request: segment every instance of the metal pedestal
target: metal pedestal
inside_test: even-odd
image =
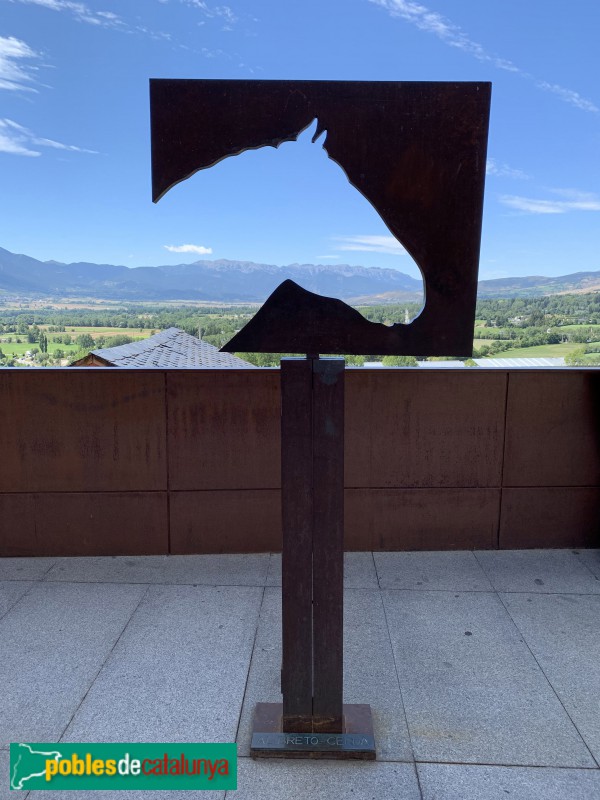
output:
[[[281,680],[283,704],[259,703],[255,712],[251,752],[254,757],[277,756],[281,757],[376,758],[370,706],[343,704],[343,567],[344,447],[344,360],[309,357],[305,359],[285,359],[281,361],[283,550],[282,561],[283,655]]]

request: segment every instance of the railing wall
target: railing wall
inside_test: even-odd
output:
[[[83,369],[0,370],[0,556],[261,552],[281,549],[279,370],[141,370]],[[346,370],[345,530],[347,550],[454,549],[600,546],[600,370],[485,370],[475,368],[460,370]]]

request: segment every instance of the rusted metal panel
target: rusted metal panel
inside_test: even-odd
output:
[[[600,547],[600,487],[539,487],[535,488],[503,488],[499,545],[500,549],[588,547]]]
[[[421,549],[489,547],[497,535],[506,373],[431,373],[346,370],[346,549]],[[76,490],[129,492],[149,483],[152,489],[166,490],[164,372],[101,370],[26,371],[0,370],[0,397],[4,423],[0,430],[0,553],[29,555],[36,544],[32,495],[46,491],[59,492],[52,513],[68,521]],[[262,552],[281,549],[279,481],[279,371],[247,370],[239,384],[231,373],[182,371],[167,374],[173,386],[169,410],[189,422],[198,403],[203,415],[180,429],[170,444],[176,479],[213,487],[227,482],[228,470],[234,471],[234,486],[245,472],[258,475],[252,501],[245,492],[171,492],[173,542],[180,552]],[[593,374],[575,371],[511,372],[504,485],[519,479],[549,486],[547,508],[562,495],[551,487],[576,482],[594,492],[600,483],[597,468],[598,427]],[[514,547],[537,546],[554,541],[551,525],[530,540],[522,537],[519,515],[528,511],[524,500],[522,512],[503,509],[503,539]],[[580,547],[580,530],[590,530],[585,514],[590,502],[584,492],[568,496],[583,498],[582,523],[575,505],[560,501],[554,514],[568,532],[570,516]],[[234,439],[227,439],[224,420],[237,414],[247,417]],[[406,484],[410,456],[420,488],[410,492]],[[124,530],[114,506],[115,553]],[[494,491],[449,488],[471,485],[476,479]],[[104,447],[117,431],[117,459]],[[411,429],[403,427],[402,416],[409,403]],[[261,411],[257,418],[248,413],[249,397]],[[206,443],[199,450],[192,434]],[[71,528],[76,549],[78,530]],[[440,449],[446,459],[435,460]]]
[[[0,370],[0,392],[4,420],[11,423],[0,426],[0,486],[5,491],[98,491],[157,490],[166,488],[166,445],[164,403],[164,376],[160,374],[97,369],[84,370]]]
[[[497,547],[500,498],[500,489],[469,489],[425,488],[421,489],[346,489],[345,496],[346,523],[345,538],[345,549],[367,551],[481,549],[493,549]]]
[[[510,374],[508,393],[506,443],[504,477],[504,486],[580,486],[600,484],[600,372],[569,371],[527,372],[515,371]]]
[[[0,492],[0,557],[23,556],[37,556],[42,555],[43,541],[39,540],[36,530],[34,510],[34,495],[27,493],[12,494]]]
[[[198,371],[167,371],[168,396],[169,486],[171,490],[217,490],[226,489],[277,488],[281,485],[280,466],[280,423],[279,370],[211,370]]]
[[[12,515],[2,519],[0,530],[0,555],[27,556],[90,556],[167,554],[168,550],[167,492],[133,492],[57,492],[13,495],[7,506],[5,496],[0,503],[0,508]],[[22,520],[24,508],[28,515],[27,524],[22,527],[14,527]]]
[[[317,136],[327,131],[323,146],[330,158],[342,167],[351,184],[371,203],[393,236],[404,244],[424,273],[426,306],[413,324],[388,327],[368,322],[344,303],[308,293],[289,280],[279,287],[251,322],[225,346],[224,350],[301,353],[350,353],[471,355],[475,307],[491,84],[487,83],[423,83],[393,82],[221,80],[152,80],[150,84],[151,112],[153,197],[156,202],[169,188],[198,171],[246,150],[293,140],[316,118]]]
[[[501,485],[506,372],[475,374],[468,371],[436,373],[416,370],[348,370],[346,400],[346,487],[477,487]]]
[[[281,459],[283,556],[282,561],[282,657],[283,731],[312,731],[311,719],[313,700],[313,506],[314,499],[313,466],[313,419],[312,396],[313,373],[311,359],[283,359],[281,364]]]
[[[343,679],[343,570],[344,522],[344,361],[340,359],[312,360],[313,377],[313,606],[313,731],[342,731]]]
[[[170,531],[171,552],[175,554],[202,553],[258,553],[281,549],[281,503],[279,490],[238,490],[234,491],[196,491],[170,492]]]

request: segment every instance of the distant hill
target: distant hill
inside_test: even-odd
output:
[[[86,263],[65,264],[54,261],[40,261],[25,255],[16,255],[0,247],[0,292],[29,297],[78,298],[82,297],[111,300],[156,302],[169,300],[261,303],[285,279],[291,279],[310,291],[354,303],[367,304],[418,302],[422,300],[422,282],[396,270],[338,265],[294,264],[282,267],[240,261],[220,260],[154,267],[143,266],[134,268],[113,265]],[[511,278],[481,281],[479,287],[479,297],[507,297],[600,291],[600,271],[576,273],[555,278],[537,277]]]
[[[478,287],[478,296],[487,298],[498,297],[539,296],[557,294],[595,292],[600,291],[600,271],[580,272],[553,278],[538,276],[533,276],[518,278],[508,278],[480,281]]]
[[[309,290],[324,295],[347,299],[358,295],[394,291],[402,301],[419,300],[422,293],[422,282],[396,270],[338,265],[307,265],[293,264],[285,267],[228,260],[205,261],[169,266],[131,268],[120,266],[85,263],[64,264],[54,261],[42,262],[24,255],[16,255],[0,247],[0,289],[13,294],[61,297],[89,297],[127,301],[201,300],[223,302],[262,302],[283,280],[290,278]]]

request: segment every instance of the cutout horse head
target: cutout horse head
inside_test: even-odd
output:
[[[388,326],[370,322],[341,300],[317,296],[287,279],[275,290],[252,320],[224,347],[225,351],[354,354],[468,356],[472,353],[491,85],[487,83],[430,83],[325,81],[151,80],[152,175],[153,199],[155,203],[175,184],[228,157],[248,150],[294,140],[316,118],[315,140],[325,132],[323,148],[343,170],[352,184],[373,206],[389,230],[407,250],[424,273],[425,307],[413,323]]]

